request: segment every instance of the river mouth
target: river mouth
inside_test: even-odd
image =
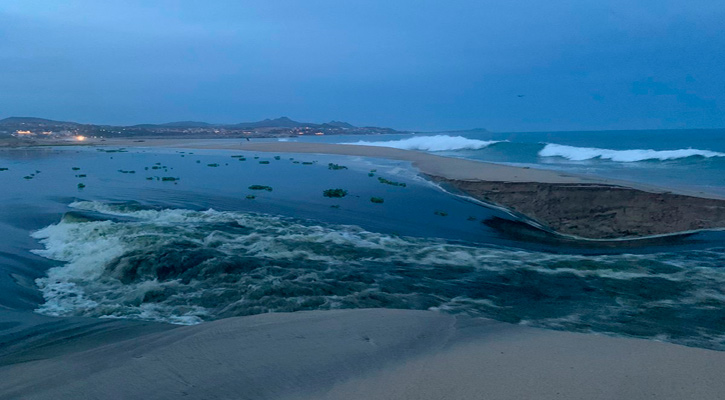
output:
[[[597,246],[578,241],[564,241],[531,229],[512,214],[455,197],[420,177],[408,163],[358,157],[258,153],[247,152],[245,162],[230,151],[163,149],[114,149],[65,149],[22,150],[0,177],[8,190],[2,193],[8,211],[0,215],[5,230],[0,249],[19,261],[2,264],[13,279],[4,284],[3,304],[48,315],[130,319],[190,325],[227,317],[272,312],[353,308],[386,308],[419,309],[477,316],[547,328],[652,338],[711,349],[723,349],[723,242],[721,233],[703,232],[662,242]],[[349,190],[344,198],[325,198],[322,191],[334,188]],[[271,187],[272,191],[249,189],[255,185]],[[15,306],[16,298],[25,298],[27,305]],[[383,204],[370,201],[372,197],[384,198]],[[30,171],[36,175],[30,180],[23,179]],[[177,181],[156,179],[172,175]]]

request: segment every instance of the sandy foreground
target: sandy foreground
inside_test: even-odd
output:
[[[120,340],[117,336],[92,348],[65,346],[62,351],[53,351],[53,342],[38,350],[35,360],[0,367],[0,397],[31,399],[177,399],[615,399],[721,399],[725,391],[725,353],[643,340],[543,330],[488,320],[454,316],[427,311],[364,309],[269,314],[231,318],[194,326],[169,329],[150,328],[148,333]]]

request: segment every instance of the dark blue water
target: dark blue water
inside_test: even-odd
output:
[[[653,338],[714,349],[725,349],[725,232],[715,232],[629,243],[595,243],[564,240],[527,226],[509,214],[449,194],[417,176],[407,163],[359,158],[312,155],[235,153],[224,151],[84,149],[10,149],[0,152],[0,175],[2,210],[0,214],[0,306],[52,315],[139,319],[188,324],[232,316],[269,312],[341,308],[377,307],[427,309],[483,316],[511,322],[564,330],[589,331]],[[325,198],[323,190],[338,188],[348,191],[344,198]],[[269,186],[271,190],[250,190],[251,184]],[[347,168],[330,170],[330,162]],[[372,196],[384,199],[382,203],[371,202]]]

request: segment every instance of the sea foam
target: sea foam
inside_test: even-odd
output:
[[[430,152],[461,150],[475,150],[485,148],[500,141],[486,141],[467,138],[460,136],[436,135],[434,136],[422,136],[399,140],[391,141],[377,141],[375,142],[361,141],[345,144],[387,147],[401,149],[411,150],[432,151]]]
[[[539,151],[538,155],[542,157],[560,157],[575,161],[581,161],[593,159],[603,159],[618,162],[635,162],[649,160],[662,160],[660,161],[679,159],[691,157],[702,157],[706,158],[717,157],[725,157],[725,153],[721,153],[707,150],[691,149],[663,150],[640,149],[620,150],[571,146],[549,143],[543,149]]]
[[[46,277],[35,280],[45,300],[36,311],[48,315],[139,319],[192,325],[206,320],[262,313],[343,308],[385,308],[428,309],[485,316],[511,322],[525,321],[536,326],[604,332],[626,332],[642,336],[671,333],[678,343],[724,349],[722,321],[725,316],[725,299],[720,292],[725,282],[725,249],[671,253],[606,255],[593,256],[556,254],[450,242],[433,238],[414,238],[372,232],[350,225],[331,225],[277,216],[226,211],[146,208],[135,203],[115,204],[85,201],[73,203],[74,213],[32,235],[45,247],[33,252],[63,264],[48,270]],[[682,323],[673,327],[668,318],[673,314],[682,316]],[[83,212],[90,212],[94,218],[83,218]]]

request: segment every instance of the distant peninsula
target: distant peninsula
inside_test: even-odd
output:
[[[322,123],[298,122],[286,117],[267,119],[255,122],[245,122],[233,124],[215,124],[197,121],[181,121],[158,124],[144,124],[124,126],[88,124],[66,121],[60,121],[31,117],[10,117],[0,120],[0,138],[22,140],[59,140],[77,138],[132,138],[136,137],[153,138],[274,138],[306,136],[337,135],[368,135],[406,133],[389,128],[368,126],[360,127],[341,121],[333,121]]]

